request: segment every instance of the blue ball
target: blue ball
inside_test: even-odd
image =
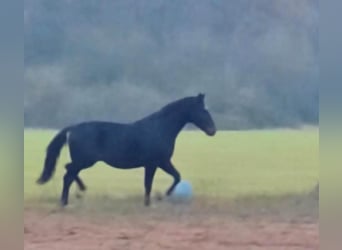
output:
[[[181,180],[174,189],[171,195],[171,199],[172,198],[175,200],[189,200],[191,199],[193,195],[193,191],[192,186],[189,181]]]

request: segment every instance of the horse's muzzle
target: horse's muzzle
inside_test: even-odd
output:
[[[216,128],[215,127],[211,127],[206,130],[207,135],[212,136],[214,136],[216,133]]]

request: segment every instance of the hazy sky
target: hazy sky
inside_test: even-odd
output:
[[[171,101],[200,92],[206,92],[208,105],[220,128],[236,129],[293,126],[318,123],[318,0],[241,0],[237,1],[201,0],[134,0],[71,1],[25,0],[24,18],[25,30],[25,126],[58,127],[85,120],[96,119],[125,122],[135,120],[152,112]]]

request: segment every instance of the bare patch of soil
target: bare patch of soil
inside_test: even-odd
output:
[[[73,199],[73,204],[66,209],[57,209],[51,200],[38,200],[25,205],[24,216],[24,249],[31,250],[61,249],[76,250],[155,250],[159,249],[178,250],[203,250],[216,249],[247,250],[251,249],[280,250],[312,250],[319,249],[318,189],[307,194],[278,197],[259,196],[255,197],[244,197],[231,201],[215,199],[204,197],[198,197],[192,203],[183,205],[154,201],[152,207],[147,208],[142,205],[141,197],[129,197],[122,199],[115,199],[106,196],[100,197],[90,197],[86,200],[77,202]]]
[[[228,249],[237,250],[250,249],[285,250],[319,249],[319,232],[317,223],[293,222],[278,222],[270,220],[249,218],[242,220],[236,220],[219,216],[211,215],[207,218],[201,217],[197,222],[194,218],[186,219],[186,217],[173,219],[169,217],[165,218],[141,217],[120,217],[116,218],[112,216],[107,219],[81,216],[65,213],[52,213],[44,211],[37,211],[25,208],[24,249],[31,250],[61,249],[76,250],[98,250],[102,249],[115,250],[136,250],[144,249],[148,250],[167,249],[171,250],[212,249]]]

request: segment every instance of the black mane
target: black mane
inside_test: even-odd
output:
[[[138,122],[142,121],[156,118],[167,115],[176,111],[177,112],[185,112],[189,111],[189,108],[194,106],[193,105],[196,97],[187,97],[180,99],[167,104],[159,110],[149,115],[148,116],[137,121]]]

